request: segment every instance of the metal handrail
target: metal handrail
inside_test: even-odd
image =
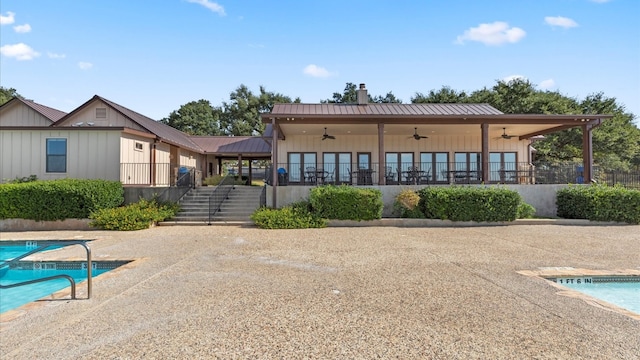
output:
[[[209,197],[208,206],[208,225],[211,225],[212,218],[221,208],[222,204],[224,200],[228,199],[228,195],[234,187],[235,183],[235,176],[227,174],[221,181]],[[216,204],[212,204],[213,200],[217,202]]]
[[[76,299],[76,285],[75,281],[71,276],[64,274],[58,274],[60,275],[55,275],[47,277],[36,279],[26,281],[18,283],[7,285],[0,285],[0,289],[7,289],[26,285],[53,280],[61,278],[65,278],[70,281],[71,289],[71,299],[74,300]]]
[[[35,253],[42,251],[47,248],[53,246],[59,246],[80,245],[85,248],[87,255],[87,299],[91,299],[92,289],[92,261],[91,250],[84,241],[69,241],[65,242],[59,242],[46,244],[39,247],[13,259],[4,261],[0,265],[0,269],[6,266],[10,266],[11,264],[16,262]],[[9,285],[0,285],[0,288],[7,288],[27,285],[36,282],[48,281],[57,278],[66,277],[71,281],[72,287],[72,299],[75,299],[75,282],[70,276],[63,274],[37,279]]]

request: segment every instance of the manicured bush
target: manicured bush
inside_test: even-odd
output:
[[[429,187],[419,190],[420,201],[419,208],[425,214],[426,218],[450,220],[455,221],[466,221],[489,222],[512,221],[517,218],[519,205],[522,201],[520,196],[517,192],[503,188],[489,187]]]
[[[562,189],[557,192],[556,204],[558,209],[557,214],[559,217],[576,219],[586,219],[594,221],[609,221],[624,222],[634,224],[640,224],[640,190],[634,190],[616,186],[612,187],[604,185],[598,185],[580,186],[576,185]]]
[[[343,220],[357,220],[355,221],[381,219],[383,208],[382,194],[380,190],[368,188],[358,188],[344,185],[338,186],[328,185],[313,188],[310,192],[309,200],[313,210],[317,215],[323,218]]]
[[[517,209],[517,219],[533,218],[534,216],[536,211],[534,207],[529,204],[524,202],[525,201],[521,201]]]
[[[402,218],[425,218],[424,213],[420,210],[419,206],[420,197],[416,191],[409,189],[403,189],[395,198],[393,207],[394,213],[398,215]]]
[[[250,217],[258,227],[265,229],[291,229],[314,228],[323,228],[327,226],[327,220],[320,217],[312,212],[310,204],[305,201],[294,203],[279,209],[263,207],[256,210]]]
[[[38,221],[49,220],[79,219],[87,218],[91,212],[101,209],[117,207],[124,202],[124,192],[122,184],[118,181],[68,179],[39,181],[0,185],[0,219],[16,218],[31,219]]]
[[[179,206],[174,203],[158,203],[155,199],[149,201],[142,198],[139,202],[116,208],[102,209],[95,211],[90,214],[91,221],[90,226],[106,230],[121,230],[125,231],[147,229],[151,224],[171,218],[179,211]]]

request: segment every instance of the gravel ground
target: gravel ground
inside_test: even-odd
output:
[[[519,271],[558,267],[640,273],[640,226],[590,226],[528,225],[516,226],[445,228],[348,227],[298,230],[265,230],[236,226],[160,227],[134,232],[73,231],[2,233],[0,239],[97,239],[90,244],[95,260],[136,259],[132,263],[94,279],[92,300],[43,300],[0,316],[0,353],[3,359],[360,359],[640,359],[640,320],[581,299],[558,294],[560,290],[541,278],[522,275]],[[54,251],[46,257],[82,259],[82,247]],[[83,285],[79,286],[79,296],[87,296]]]

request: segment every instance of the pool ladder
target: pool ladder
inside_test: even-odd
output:
[[[91,250],[85,242],[86,241],[71,241],[63,242],[55,241],[57,242],[43,245],[11,260],[6,260],[0,264],[0,269],[10,265],[20,260],[33,254],[44,250],[51,246],[59,246],[80,245],[85,248],[87,256],[87,299],[91,299],[92,289],[92,263]],[[69,280],[71,287],[71,299],[76,299],[76,285],[75,280],[70,276],[65,274],[61,274],[22,282],[9,285],[0,285],[0,289],[6,289],[42,282],[63,278]]]

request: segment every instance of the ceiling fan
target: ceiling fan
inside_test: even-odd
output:
[[[330,139],[334,140],[335,138],[336,137],[328,134],[327,133],[327,129],[325,126],[324,131],[324,133],[322,137],[322,140]]]
[[[503,128],[503,135],[502,133],[501,138],[509,140],[510,139],[516,136],[517,135],[508,135],[506,132],[506,128]]]
[[[429,137],[425,136],[422,136],[417,133],[417,127],[414,128],[414,133],[412,137],[416,140],[425,139]]]

